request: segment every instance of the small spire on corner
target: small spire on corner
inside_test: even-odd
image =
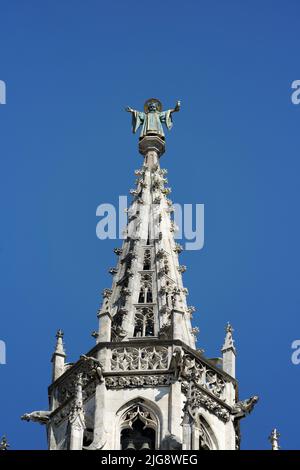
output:
[[[223,370],[230,375],[235,378],[236,370],[236,350],[234,344],[233,335],[233,331],[234,331],[230,323],[228,322],[225,329],[226,333],[224,344],[221,351],[223,356]]]
[[[222,350],[222,352],[227,351],[225,350],[231,349],[235,352],[236,352],[234,344],[233,335],[234,330],[232,326],[228,321],[225,329],[226,333],[224,344]]]
[[[64,333],[61,329],[59,329],[56,334],[56,340],[57,338],[55,350],[54,354],[66,355],[65,353],[63,341]]]
[[[274,428],[271,433],[269,437],[270,443],[271,441],[272,449],[273,450],[278,450],[280,449],[279,440],[280,435],[277,429],[275,428]]]
[[[64,335],[63,330],[59,329],[56,334],[56,343],[54,352],[52,356],[51,362],[53,363],[52,372],[52,380],[53,382],[63,374],[65,370],[65,365],[66,353],[64,348],[63,339]]]
[[[8,449],[10,446],[5,435],[1,438],[0,445],[0,450],[8,450]]]

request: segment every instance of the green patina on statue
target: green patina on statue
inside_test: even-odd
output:
[[[170,130],[173,126],[172,117],[172,113],[180,111],[180,101],[177,101],[175,108],[164,111],[162,111],[162,103],[158,99],[152,98],[146,101],[144,105],[144,112],[137,111],[129,107],[125,108],[126,111],[132,113],[132,130],[135,134],[139,127],[142,126],[141,134],[140,135],[140,139],[147,135],[157,135],[163,139],[165,138],[162,123],[165,123],[166,127]]]

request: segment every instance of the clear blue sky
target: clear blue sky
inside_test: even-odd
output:
[[[299,147],[300,107],[290,103],[291,81],[300,79],[299,60],[299,2],[268,0],[165,1],[161,2],[74,0],[0,0],[0,78],[7,83],[7,104],[0,107],[1,205],[0,263],[1,339],[7,343],[7,365],[0,365],[0,434],[6,433],[13,449],[42,449],[46,447],[45,429],[37,424],[21,422],[19,418],[24,412],[47,408],[47,388],[51,375],[50,360],[58,327],[64,329],[68,361],[75,360],[95,344],[89,333],[96,328],[96,314],[103,288],[110,287],[111,277],[107,271],[116,262],[112,249],[120,242],[97,240],[96,235],[96,207],[103,202],[117,203],[119,195],[126,195],[135,182],[133,171],[143,162],[137,151],[137,138],[130,133],[130,118],[122,109],[127,105],[140,109],[147,97],[158,96],[167,108],[182,100],[182,109],[168,138],[168,149],[161,164],[168,169],[175,203],[205,203],[205,245],[202,251],[182,253],[181,260],[189,269],[184,275],[190,294],[189,303],[198,307],[194,323],[201,328],[198,345],[204,348],[208,356],[219,356],[224,336],[224,325],[229,319],[234,327],[238,353],[237,368],[241,399],[257,393],[261,399],[255,410],[242,424],[243,449],[269,448],[267,437],[274,426],[279,427],[283,449],[299,448],[299,367],[291,363],[291,342],[300,338],[299,311],[300,298]]]

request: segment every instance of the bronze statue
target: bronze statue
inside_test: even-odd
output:
[[[144,105],[144,112],[137,111],[129,107],[129,106],[125,108],[126,111],[132,113],[132,130],[135,134],[139,127],[142,126],[141,134],[140,135],[140,139],[147,135],[156,135],[164,140],[165,137],[162,124],[163,122],[169,130],[173,127],[172,117],[172,113],[180,111],[180,101],[178,101],[173,109],[162,111],[162,104],[159,100],[155,98],[151,98],[146,101]]]

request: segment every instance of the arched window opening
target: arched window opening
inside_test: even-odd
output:
[[[199,450],[211,450],[215,448],[217,448],[216,443],[216,441],[213,433],[210,427],[206,421],[203,417],[204,416],[199,416],[198,420],[199,432]]]
[[[152,292],[152,276],[147,274],[148,275],[141,275],[141,284],[139,298],[138,302],[141,303],[152,303],[153,299]]]
[[[150,270],[151,268],[151,253],[149,249],[146,249],[144,253],[144,259],[143,266],[143,270]]]
[[[154,334],[154,320],[153,309],[149,308],[144,308],[140,309],[137,309],[136,313],[135,314],[135,322],[134,337],[142,337],[153,336]]]
[[[93,429],[89,428],[87,428],[84,430],[83,441],[83,447],[86,447],[90,445],[93,441]]]
[[[210,449],[207,444],[207,443],[204,442],[201,436],[199,438],[199,450],[210,450]]]
[[[123,422],[121,426],[121,434],[120,438],[121,444],[121,450],[155,450],[156,434],[156,421],[152,413],[140,405],[136,405],[136,406],[127,411],[123,417]]]

